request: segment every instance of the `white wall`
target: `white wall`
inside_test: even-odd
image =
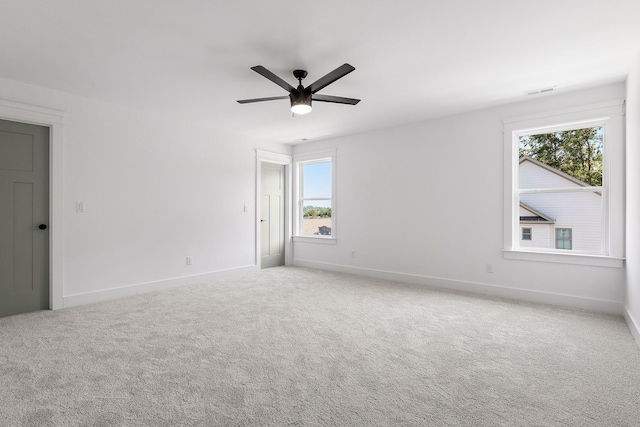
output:
[[[0,79],[0,99],[55,109],[64,112],[63,215],[64,262],[63,293],[66,306],[189,282],[201,281],[222,271],[255,268],[255,190],[256,148],[283,153],[291,152],[289,147],[278,144],[268,144],[211,129],[206,124],[180,121],[4,79]],[[77,200],[85,203],[86,213],[74,212]],[[193,256],[193,266],[186,266],[185,256]],[[248,213],[242,212],[246,204]]]
[[[555,248],[554,224],[520,223],[518,234],[519,246],[523,248]],[[531,240],[522,240],[522,232],[523,228],[531,228]],[[530,212],[523,210],[525,209],[520,208],[520,214],[530,215]]]
[[[503,136],[502,119],[517,116],[621,99],[625,96],[624,84],[617,84],[583,91],[532,98],[525,102],[364,134],[298,145],[293,148],[295,154],[337,147],[337,168],[338,240],[336,245],[296,242],[294,248],[294,264],[358,273],[427,284],[621,313],[624,296],[624,269],[503,259]],[[491,264],[494,273],[486,273],[486,264]],[[350,256],[355,249],[356,259]]]
[[[627,260],[626,264],[627,282],[625,303],[626,307],[625,317],[638,343],[640,344],[640,53],[636,60],[635,65],[629,75],[627,82],[626,126],[626,157],[627,161],[626,168],[627,179],[626,216],[626,248]]]

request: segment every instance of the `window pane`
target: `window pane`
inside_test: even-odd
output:
[[[556,232],[556,238],[559,240],[566,240],[571,239],[571,230],[569,229],[557,229]]]
[[[331,176],[331,161],[318,163],[306,164],[302,164],[302,173],[303,190],[302,198],[332,198],[331,189],[332,189]]]
[[[568,249],[568,250],[572,249],[572,245],[571,234],[570,229],[567,233],[567,230],[562,230],[558,233],[556,233],[556,248],[559,249]]]
[[[519,218],[520,224],[532,228],[531,241],[520,240],[521,247],[572,249],[578,251],[590,253],[598,253],[602,252],[603,230],[603,217],[602,194],[595,192],[566,192],[562,193],[548,193],[520,194]],[[560,246],[555,245],[557,240],[567,240]]]
[[[561,229],[556,229],[556,249],[572,249],[572,229],[565,229],[559,228]]]
[[[331,236],[332,221],[331,212],[331,200],[304,200],[303,203],[302,230],[302,235],[312,235]]]
[[[591,127],[593,128],[576,129],[564,131],[533,135],[527,135],[519,137],[519,158],[527,157],[538,161],[572,177],[590,186],[601,186],[603,173],[602,153],[603,139],[603,127]],[[541,184],[535,187],[542,187]]]

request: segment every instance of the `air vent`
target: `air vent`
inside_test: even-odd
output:
[[[549,92],[551,92],[555,90],[556,86],[552,86],[552,87],[543,88],[525,92],[523,93],[528,96],[531,95],[535,95],[544,93]]]

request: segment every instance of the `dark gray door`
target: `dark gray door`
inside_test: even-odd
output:
[[[49,136],[49,128],[40,126],[8,121],[0,120],[0,317],[49,308]]]

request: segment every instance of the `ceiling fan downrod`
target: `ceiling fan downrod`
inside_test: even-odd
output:
[[[306,78],[308,74],[306,70],[302,70],[298,69],[293,71],[293,74],[295,78],[299,80],[299,85],[297,89],[301,92],[304,88],[302,84],[302,79]]]

